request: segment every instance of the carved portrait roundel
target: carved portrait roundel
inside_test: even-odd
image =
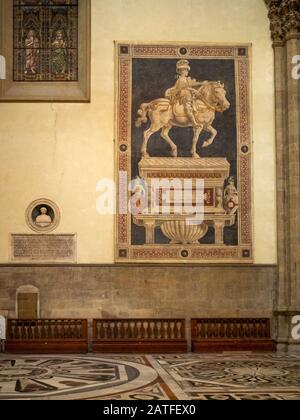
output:
[[[52,231],[56,229],[60,221],[60,212],[58,207],[55,203],[50,200],[46,199],[39,199],[32,202],[28,207],[26,211],[26,221],[29,227],[36,232],[41,233],[47,233]]]

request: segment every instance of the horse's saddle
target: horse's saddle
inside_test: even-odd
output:
[[[173,105],[173,112],[176,117],[185,117],[186,115],[185,108],[184,110],[184,105],[183,105],[178,101],[176,101]]]
[[[180,100],[176,100],[173,105],[172,108],[173,112],[176,117],[185,117],[186,115],[186,113],[184,105],[182,104]],[[195,101],[193,101],[193,109],[195,113],[197,109],[196,106]]]

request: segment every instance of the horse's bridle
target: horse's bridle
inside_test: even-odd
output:
[[[199,99],[210,109],[214,111],[218,111],[217,108],[215,108],[209,104],[208,103],[203,97],[201,94],[201,93],[200,91],[199,94]],[[200,96],[201,95],[201,98]]]
[[[209,104],[208,104],[206,100],[202,97],[200,98],[199,96],[199,98],[207,107],[208,108],[214,111],[217,111],[217,109],[213,107]]]

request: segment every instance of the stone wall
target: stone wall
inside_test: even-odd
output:
[[[300,255],[299,251],[300,243],[300,190],[299,186],[300,170],[300,90],[300,81],[294,74],[295,61],[300,51],[300,0],[265,0],[269,10],[271,35],[273,42],[275,65],[275,89],[276,133],[277,185],[277,234],[278,256],[278,280],[276,288],[276,301],[275,305],[277,320],[277,341],[279,349],[284,350],[300,351],[300,340],[292,339],[291,328],[294,316],[300,314]]]
[[[77,262],[81,264],[99,263],[109,264],[115,262],[114,235],[115,216],[110,214],[103,215],[96,213],[96,202],[100,195],[96,190],[97,182],[102,179],[115,179],[115,100],[114,41],[139,42],[180,42],[210,43],[233,44],[252,43],[252,79],[251,130],[253,134],[253,223],[254,257],[256,264],[273,264],[277,262],[276,247],[275,155],[273,54],[266,8],[262,0],[112,0],[92,0],[91,103],[1,103],[0,122],[0,154],[2,158],[0,168],[0,207],[1,211],[0,226],[0,263],[11,263],[10,248],[10,234],[28,234],[32,232],[25,220],[26,209],[33,201],[46,198],[56,203],[60,209],[61,221],[54,234],[77,234]],[[202,80],[201,72],[192,76]]]
[[[0,266],[0,310],[8,310],[9,317],[15,317],[16,290],[22,285],[31,285],[37,287],[40,293],[40,316],[44,318],[75,317],[89,318],[118,317],[180,317],[188,319],[195,317],[233,317],[237,316],[248,317],[272,317],[274,283],[276,268],[272,266],[225,267],[221,266],[208,267],[164,266],[108,266]]]

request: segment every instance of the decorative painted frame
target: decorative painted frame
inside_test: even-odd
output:
[[[121,263],[236,263],[248,264],[253,263],[252,232],[252,178],[251,173],[252,159],[251,116],[250,112],[251,104],[251,44],[231,45],[213,45],[189,43],[162,43],[148,44],[144,43],[116,42],[116,149],[117,203],[115,261]],[[234,66],[236,113],[236,159],[238,182],[239,205],[238,230],[238,244],[234,246],[222,245],[187,245],[173,244],[133,245],[131,239],[132,215],[120,213],[119,201],[120,189],[125,190],[119,175],[120,170],[127,172],[128,180],[132,179],[132,131],[133,123],[132,114],[133,65],[133,59],[140,59],[149,60],[162,59],[214,60],[233,60]]]
[[[81,35],[78,38],[78,81],[41,81],[37,82],[21,81],[13,81],[13,0],[0,0],[0,54],[4,56],[6,60],[6,79],[0,82],[0,102],[35,102],[90,102],[90,80],[91,42],[91,0],[79,0],[78,9],[78,33]]]

